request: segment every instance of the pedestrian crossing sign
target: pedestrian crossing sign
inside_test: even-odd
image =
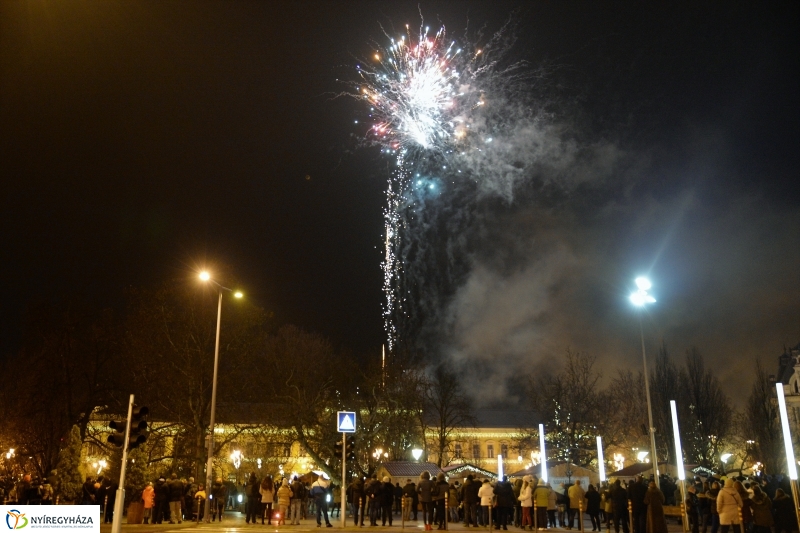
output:
[[[339,411],[337,418],[337,431],[344,433],[356,433],[355,416],[355,412],[349,412]]]

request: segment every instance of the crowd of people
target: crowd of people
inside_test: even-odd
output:
[[[417,521],[421,517],[425,530],[445,529],[447,522],[462,522],[465,527],[489,527],[506,530],[512,525],[523,529],[580,528],[585,513],[591,521],[592,531],[613,530],[617,533],[667,533],[666,515],[672,514],[683,498],[677,484],[667,476],[660,477],[660,489],[653,479],[646,480],[640,476],[628,482],[618,480],[584,488],[581,480],[555,487],[531,474],[517,479],[479,480],[470,474],[462,481],[448,481],[442,472],[433,478],[426,470],[417,480],[407,479],[404,487],[387,477],[354,478],[345,491],[349,512],[355,525],[393,526],[394,515],[402,513],[402,521]],[[733,479],[715,475],[704,480],[699,477],[686,483],[684,505],[690,531],[695,533],[796,533],[798,525],[788,479],[778,476]],[[242,486],[217,478],[210,488],[211,521],[222,521],[224,512],[243,503],[247,523],[274,525],[299,525],[301,520],[315,516],[318,527],[331,527],[329,505],[333,505],[332,514],[340,510],[340,494],[325,476],[305,481],[298,477],[275,479],[269,474],[260,479],[252,472]],[[141,493],[144,523],[161,524],[204,520],[206,489],[192,478],[180,480],[174,472],[168,480],[163,477],[146,485]],[[21,505],[53,504],[53,487],[46,481],[26,474],[18,482],[0,487],[0,502]],[[118,487],[113,480],[101,477],[86,477],[79,503],[101,506],[105,523],[111,522]]]

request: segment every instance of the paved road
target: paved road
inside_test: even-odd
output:
[[[130,525],[123,523],[122,528],[123,533],[189,533],[193,530],[201,533],[230,532],[228,533],[261,532],[265,533],[278,532],[283,533],[321,531],[317,527],[314,518],[303,520],[299,526],[284,525],[278,526],[273,526],[257,524],[246,524],[244,514],[236,512],[226,512],[224,522],[215,522],[210,524],[187,522],[180,524],[166,524],[156,525],[150,524]],[[339,518],[332,518],[333,529],[341,531],[359,531],[366,533],[370,530],[389,530],[400,531],[402,528],[398,515],[395,519],[393,526],[359,527],[352,526],[352,518],[348,519],[347,526],[342,530]],[[422,521],[414,522],[406,522],[404,529],[411,532],[424,531]],[[469,528],[464,527],[462,523],[449,525],[449,530],[458,532],[475,531],[475,527]],[[674,520],[668,519],[668,528],[670,533],[681,533],[682,529]],[[102,524],[100,533],[110,533],[111,525]],[[586,518],[584,525],[586,533],[591,533],[591,522]],[[509,532],[521,532],[521,528],[509,527]],[[566,532],[566,529],[554,528],[552,532]],[[477,528],[480,530],[488,533],[488,528]],[[578,529],[571,532],[579,533]],[[609,533],[604,528],[603,533]],[[326,529],[323,524],[322,530]]]

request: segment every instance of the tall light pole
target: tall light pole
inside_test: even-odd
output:
[[[656,301],[647,291],[653,286],[648,279],[644,277],[638,277],[634,280],[637,286],[637,290],[630,295],[630,301],[636,306],[640,308],[639,317],[640,332],[642,349],[645,389],[648,409],[649,429],[651,444],[651,456],[655,477],[655,483],[660,489],[660,483],[655,438],[655,429],[653,421],[652,408],[649,387],[649,375],[647,369],[646,355],[641,314],[646,304],[655,303]]]
[[[213,375],[212,384],[212,397],[211,402],[209,435],[207,459],[206,472],[206,493],[205,512],[206,522],[210,522],[211,516],[211,490],[213,478],[213,462],[215,419],[219,354],[219,349],[222,303],[223,291],[227,291],[233,293],[236,298],[240,298],[244,295],[239,291],[235,291],[223,286],[211,278],[210,274],[203,270],[199,275],[200,280],[214,284],[218,290],[218,308],[216,329],[215,350]]]

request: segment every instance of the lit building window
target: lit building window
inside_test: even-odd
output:
[[[481,457],[480,446],[479,444],[473,444],[472,449],[472,455],[474,459],[478,459]]]
[[[507,443],[501,443],[500,450],[501,448],[501,454],[503,457],[504,458],[508,458],[508,447]]]
[[[487,456],[490,460],[491,459],[495,458],[494,449],[494,445],[492,444],[488,444],[487,447]]]
[[[456,443],[454,447],[454,454],[455,458],[460,459],[462,458],[462,448],[460,443]]]

